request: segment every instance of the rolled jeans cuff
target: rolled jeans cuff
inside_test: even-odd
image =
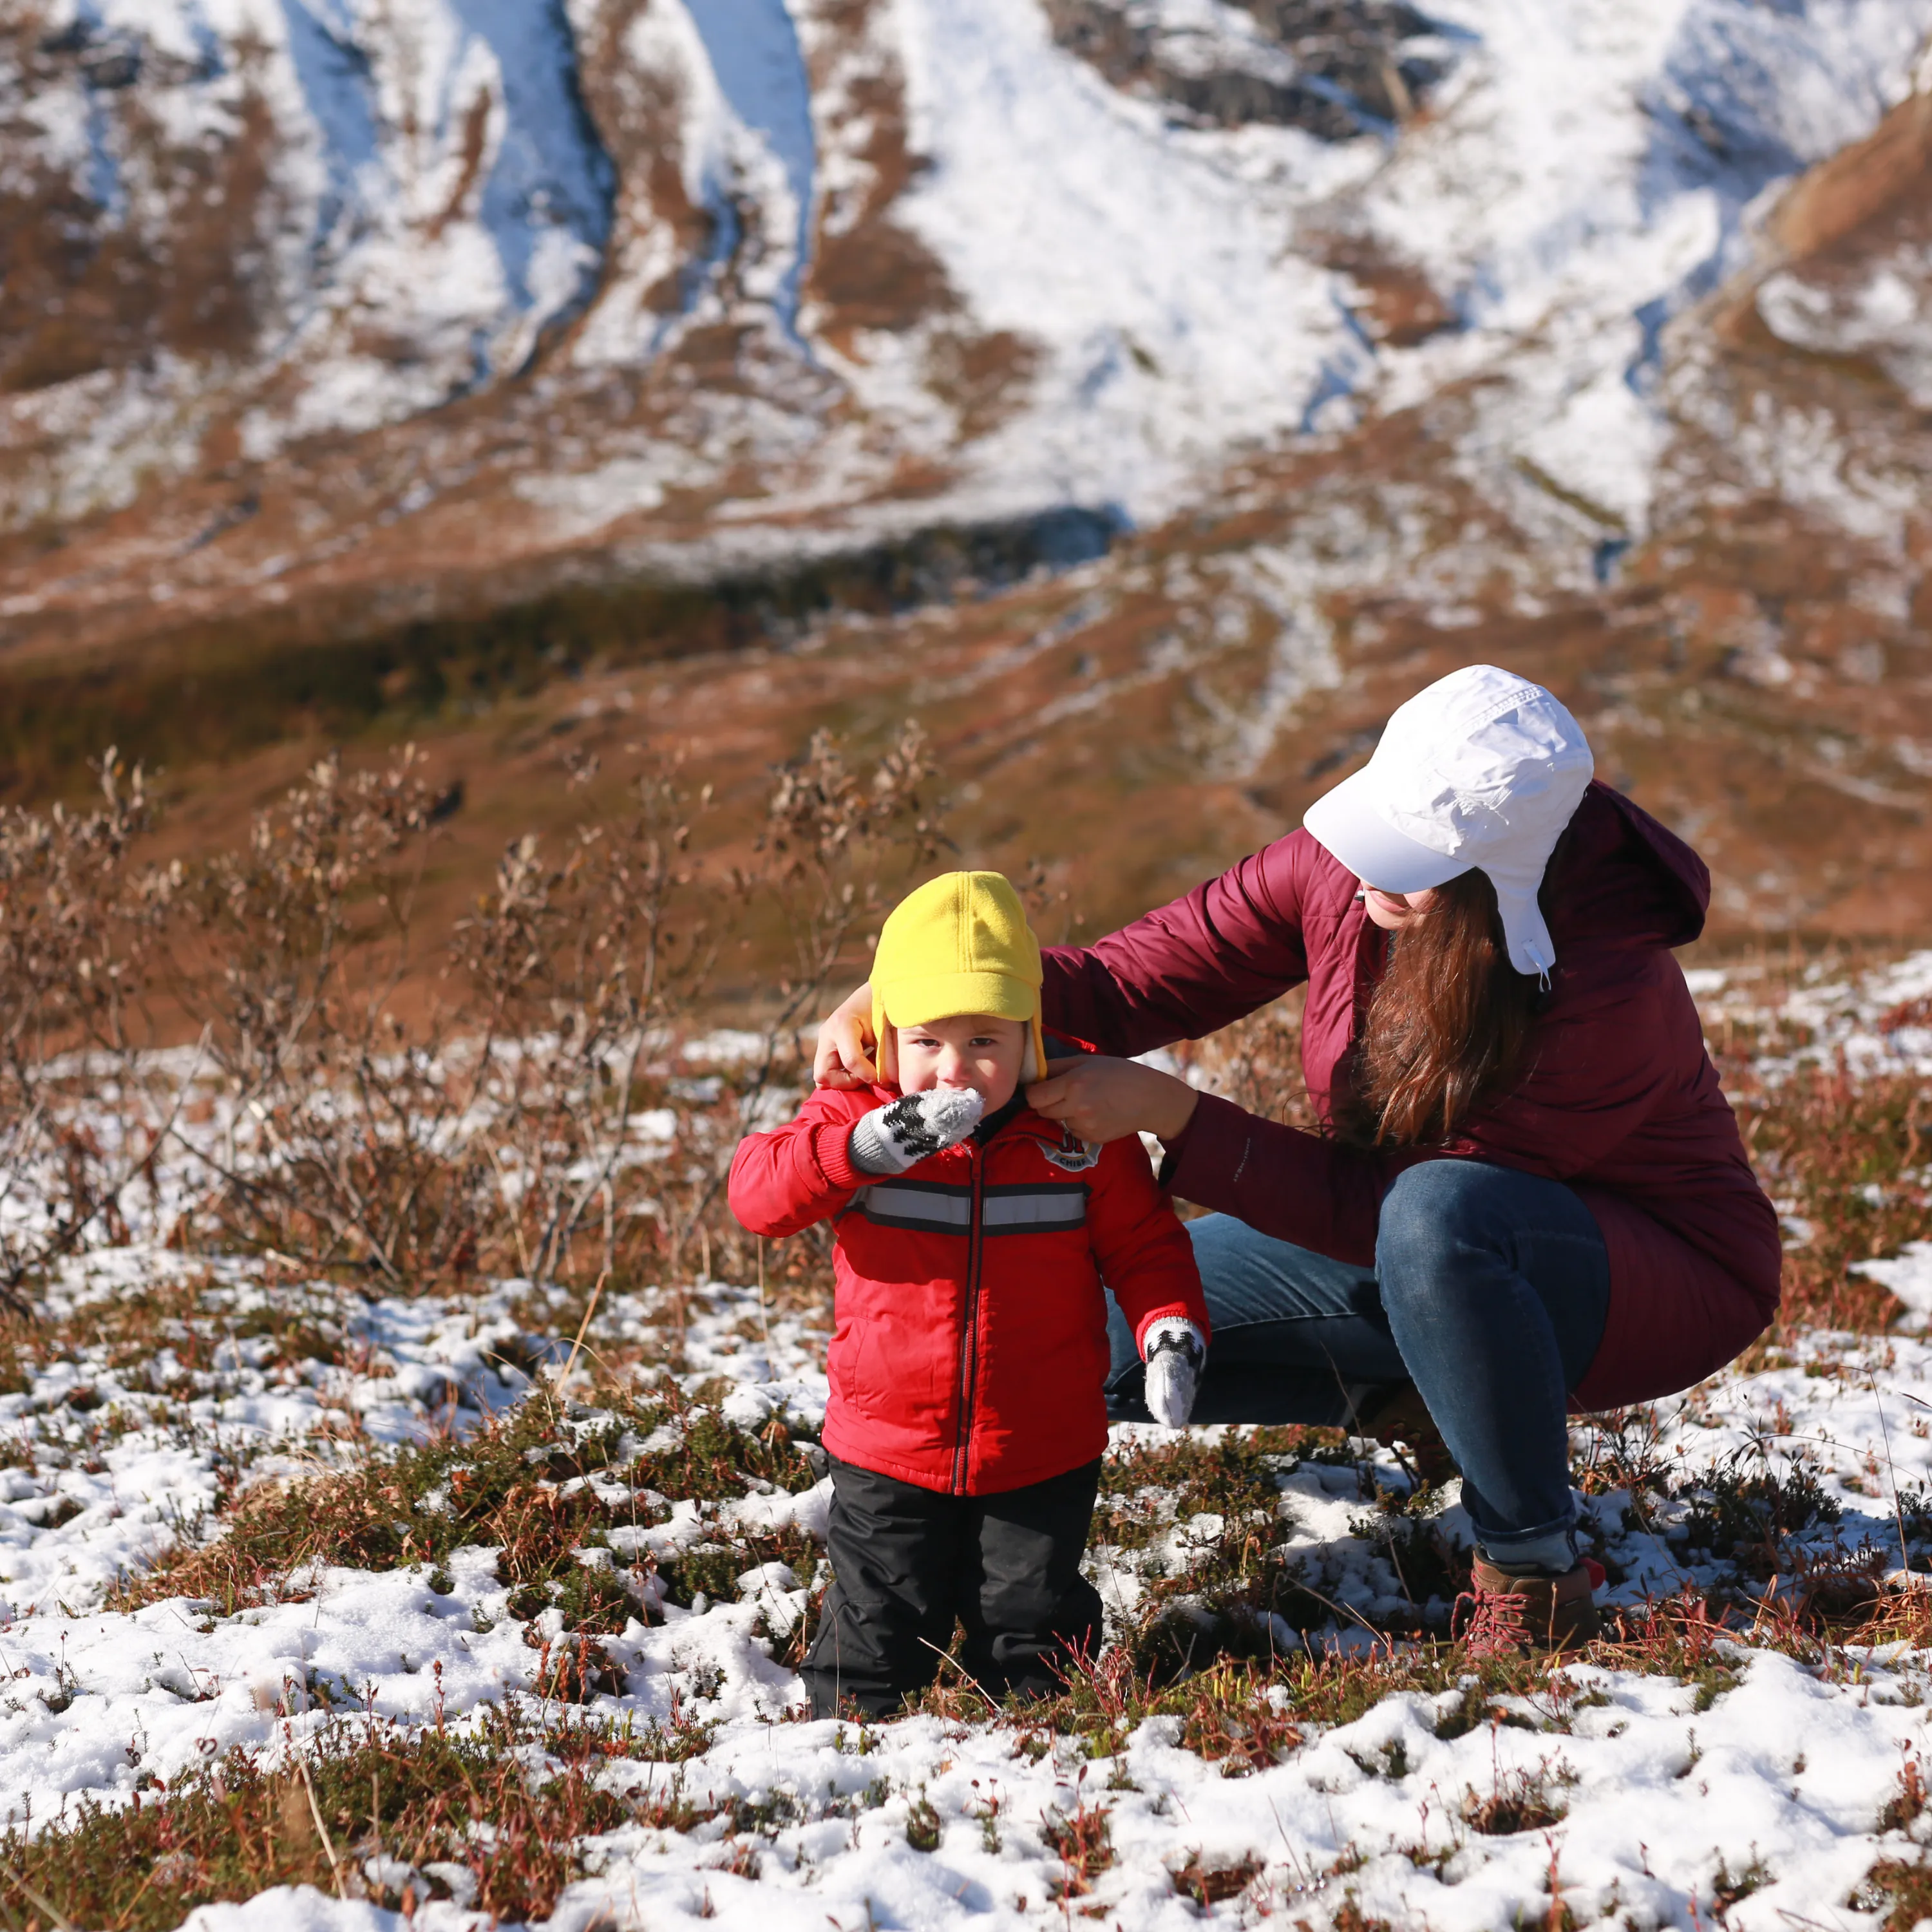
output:
[[[1578,1562],[1576,1537],[1576,1511],[1573,1501],[1570,1513],[1564,1522],[1509,1533],[1492,1533],[1478,1527],[1477,1543],[1483,1556],[1500,1569],[1518,1572],[1538,1570],[1556,1575],[1568,1574]]]

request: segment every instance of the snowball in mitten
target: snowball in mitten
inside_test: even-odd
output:
[[[868,1112],[854,1125],[848,1155],[854,1167],[874,1174],[902,1173],[925,1158],[964,1138],[980,1122],[984,1114],[983,1096],[974,1089],[940,1087],[905,1096]]]
[[[1198,1326],[1183,1317],[1163,1317],[1150,1324],[1144,1339],[1146,1402],[1154,1418],[1167,1426],[1178,1428],[1186,1424],[1193,1406],[1206,1353],[1205,1340]]]

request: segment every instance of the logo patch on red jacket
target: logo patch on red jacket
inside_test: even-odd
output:
[[[1100,1156],[1100,1145],[1085,1143],[1072,1134],[1070,1130],[1063,1128],[1062,1146],[1057,1149],[1041,1148],[1048,1162],[1064,1172],[1072,1173],[1087,1172],[1097,1166]]]

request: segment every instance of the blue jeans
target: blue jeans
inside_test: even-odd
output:
[[[1462,1497],[1485,1552],[1503,1565],[1564,1570],[1574,1562],[1576,1507],[1568,1474],[1567,1396],[1588,1368],[1604,1330],[1610,1288],[1608,1255],[1593,1216],[1565,1184],[1473,1161],[1442,1159],[1406,1169],[1383,1198],[1373,1270],[1338,1262],[1262,1234],[1226,1214],[1190,1222],[1213,1327],[1212,1346],[1192,1418],[1197,1423],[1342,1424],[1387,1386],[1413,1382],[1463,1476]],[[1145,1420],[1140,1361],[1126,1319],[1110,1305],[1109,1412],[1118,1420]]]

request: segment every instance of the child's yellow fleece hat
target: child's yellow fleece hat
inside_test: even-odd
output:
[[[968,1014],[982,1014],[1030,1022],[1036,1079],[1046,1077],[1046,1060],[1040,1012],[1042,971],[1039,947],[1016,892],[1005,877],[993,872],[956,872],[938,877],[910,894],[891,914],[882,929],[872,967],[873,1024],[883,1077],[896,1078],[892,1029]]]

